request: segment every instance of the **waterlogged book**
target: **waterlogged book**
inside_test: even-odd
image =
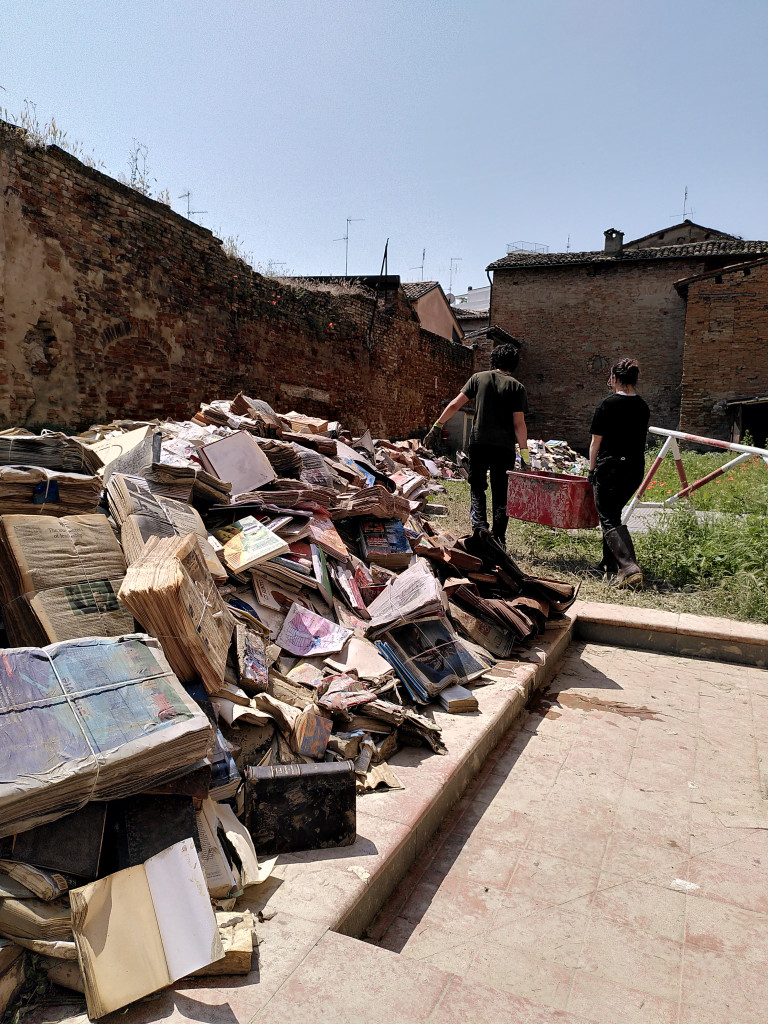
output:
[[[221,958],[224,954],[204,875],[192,838],[172,846],[139,865],[122,870],[70,892],[73,931],[83,974],[88,1015],[96,1019],[152,993]]]
[[[347,561],[349,553],[333,523],[329,518],[314,514],[309,525],[309,534],[311,541],[323,549],[325,553],[343,562]]]
[[[402,522],[398,519],[363,519],[360,523],[360,539],[362,554],[367,562],[381,565],[392,568],[403,568],[409,564],[412,554],[411,547]]]
[[[340,651],[353,632],[295,603],[291,607],[276,641],[279,646],[297,656],[318,656]]]
[[[212,731],[207,717],[182,689],[156,639],[136,633],[122,638],[92,638],[67,641],[42,648],[5,649],[0,667],[0,837],[19,833],[82,808],[89,799],[106,800],[131,795],[183,772],[207,754]]]

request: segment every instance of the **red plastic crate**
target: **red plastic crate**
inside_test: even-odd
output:
[[[569,474],[559,474],[542,471],[508,471],[507,514],[512,518],[563,529],[587,529],[597,526],[599,521],[594,501],[593,490],[586,478]]]

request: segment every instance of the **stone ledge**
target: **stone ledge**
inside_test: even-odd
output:
[[[638,607],[577,601],[573,608],[576,619],[574,634],[579,639],[677,654],[682,656],[705,658],[761,667],[768,667],[768,626],[720,618],[662,611]]]

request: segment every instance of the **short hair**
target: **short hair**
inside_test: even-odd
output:
[[[519,361],[519,354],[518,347],[510,342],[496,346],[492,351],[490,357],[490,365],[492,369],[497,369],[511,373],[517,368]]]
[[[611,373],[620,383],[630,386],[634,386],[637,382],[639,374],[639,365],[635,359],[625,358],[620,360],[612,366]]]

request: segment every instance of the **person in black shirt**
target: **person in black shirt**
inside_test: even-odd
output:
[[[509,343],[494,347],[490,359],[491,369],[474,374],[466,383],[459,394],[449,403],[424,439],[425,446],[430,447],[440,438],[443,425],[470,400],[474,401],[475,413],[469,446],[470,521],[473,529],[488,529],[486,493],[488,474],[490,470],[493,534],[504,547],[508,520],[506,512],[507,494],[507,471],[515,468],[516,456],[515,442],[519,444],[523,469],[530,466],[525,418],[528,407],[525,387],[512,376],[519,360],[517,346]]]
[[[648,405],[635,391],[639,370],[637,362],[630,359],[623,359],[613,365],[608,383],[612,393],[597,406],[592,420],[589,459],[589,479],[594,487],[595,502],[603,534],[603,560],[599,567],[609,575],[616,574],[617,587],[637,587],[643,585],[642,573],[637,563],[633,543],[627,527],[621,523],[622,509],[643,480],[645,443],[650,416]]]

